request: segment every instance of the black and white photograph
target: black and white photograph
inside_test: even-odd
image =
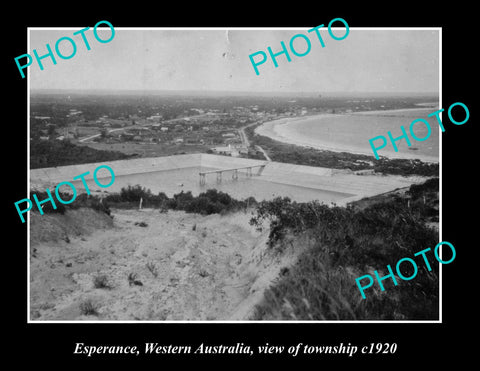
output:
[[[3,294],[8,357],[26,365],[33,360],[37,367],[112,366],[117,362],[123,366],[166,368],[171,360],[178,367],[191,360],[196,368],[216,363],[263,365],[297,367],[306,360],[317,368],[384,364],[413,368],[436,366],[448,359],[466,361],[475,354],[468,332],[474,332],[475,248],[475,120],[473,10],[461,3],[430,7],[405,3],[397,4],[277,4],[221,4],[98,4],[30,5],[9,15],[4,51],[4,169],[2,179],[5,215]]]
[[[279,28],[115,29],[108,23],[84,32],[90,51],[74,29],[31,29],[29,42],[39,50],[50,41],[59,55],[74,57],[54,63],[51,55],[41,58],[43,71],[35,65],[29,66],[30,178],[31,209],[29,213],[30,251],[30,321],[439,321],[439,265],[433,250],[439,239],[439,175],[441,128],[434,114],[440,110],[440,28],[349,28],[345,20],[338,19],[321,28]],[[430,247],[426,262],[413,254]]]

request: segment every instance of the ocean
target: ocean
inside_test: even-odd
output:
[[[312,116],[296,118],[286,118],[265,123],[256,129],[257,133],[282,142],[328,150],[374,155],[368,140],[381,134],[388,139],[388,145],[382,149],[378,150],[379,155],[391,158],[416,158],[426,161],[439,162],[439,137],[441,132],[435,117],[427,117],[430,113],[435,112],[439,108],[417,108],[409,109],[361,112],[342,114],[323,114]],[[417,118],[425,119],[431,126],[431,135],[426,141],[416,141],[410,136],[409,129],[410,123]],[[391,131],[393,138],[403,135],[399,126],[404,127],[411,141],[410,148],[404,139],[395,143],[399,148],[396,153],[388,138],[387,132]],[[418,122],[414,127],[414,134],[420,138],[426,136],[428,130],[424,124]],[[376,144],[381,145],[380,139]]]

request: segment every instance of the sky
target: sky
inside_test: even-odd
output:
[[[28,69],[31,89],[183,90],[274,92],[337,92],[341,93],[364,92],[418,92],[439,93],[439,43],[440,31],[436,29],[374,29],[350,28],[348,36],[342,40],[335,40],[330,37],[326,28],[319,30],[325,44],[323,48],[314,32],[306,32],[313,27],[278,29],[135,29],[115,28],[115,36],[109,43],[101,43],[96,40],[91,27],[85,34],[92,50],[87,50],[81,36],[72,34],[86,26],[76,28],[48,29],[30,29],[30,55],[35,48],[40,56],[47,52],[46,43],[55,51],[55,43],[60,37],[68,36],[76,42],[77,52],[71,59],[62,59],[56,56],[56,65],[48,58],[43,59],[44,68],[42,72],[35,60]],[[278,68],[275,68],[266,48],[270,46],[274,53],[281,51],[281,40],[289,47],[290,38],[299,33],[307,36],[312,48],[307,55],[298,58],[289,49],[290,63],[283,54],[277,57]],[[248,55],[263,50],[268,56],[266,63],[258,66],[260,74],[256,75]],[[67,56],[72,53],[72,46],[65,40],[59,44],[60,52]],[[294,44],[299,54],[306,50],[306,41],[299,37]],[[111,36],[110,28],[99,29],[99,37],[106,40]],[[335,28],[334,35],[343,36],[345,28]]]

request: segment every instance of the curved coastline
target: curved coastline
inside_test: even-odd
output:
[[[325,113],[295,117],[286,117],[266,122],[254,129],[256,134],[268,137],[279,142],[290,144],[306,148],[311,148],[319,150],[326,150],[336,152],[346,152],[356,154],[374,156],[370,147],[362,147],[352,144],[348,144],[337,143],[326,140],[322,140],[314,136],[309,136],[302,133],[294,126],[299,123],[304,124],[312,120],[321,121],[330,118],[347,115],[352,116],[367,116],[369,115],[382,116],[416,117],[420,115],[396,115],[399,113],[417,113],[429,111],[429,113],[434,112],[436,108],[428,108],[424,107],[420,108],[402,109],[373,111],[364,111],[345,114],[333,114]],[[439,157],[431,156],[413,151],[413,153],[397,152],[385,149],[378,153],[382,156],[393,159],[418,159],[425,162],[439,162]]]

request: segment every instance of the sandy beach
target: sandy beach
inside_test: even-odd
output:
[[[427,117],[428,113],[434,112],[436,108],[425,108],[402,109],[379,111],[369,111],[344,114],[322,114],[298,117],[289,117],[267,122],[256,128],[255,133],[269,137],[280,142],[323,150],[369,155],[373,155],[368,139],[381,135],[386,136],[389,130],[397,136],[401,134],[400,126],[404,126],[407,131],[411,121],[417,118],[424,118],[428,120],[432,129],[430,138],[424,142],[418,142],[412,139],[410,148],[404,143],[399,144],[399,152],[395,152],[389,141],[388,146],[378,151],[380,155],[390,158],[399,158],[418,159],[428,162],[439,162],[439,133],[438,125],[432,119]],[[421,131],[422,127],[418,123],[414,128],[418,138],[425,134]]]

